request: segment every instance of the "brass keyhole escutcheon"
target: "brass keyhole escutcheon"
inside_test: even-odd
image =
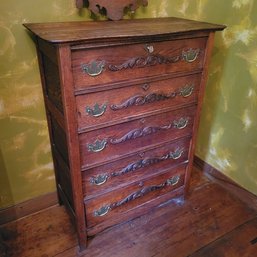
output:
[[[154,52],[154,46],[152,45],[145,45],[145,48],[148,53],[151,54]]]

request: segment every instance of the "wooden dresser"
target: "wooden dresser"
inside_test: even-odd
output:
[[[116,22],[112,21],[27,24],[24,26],[35,35],[51,143],[58,193],[60,202],[65,204],[76,226],[81,251],[85,248],[88,237],[114,225],[142,215],[151,209],[172,198],[185,195],[188,190],[200,113],[215,31],[224,29],[224,26],[174,18],[126,20]]]

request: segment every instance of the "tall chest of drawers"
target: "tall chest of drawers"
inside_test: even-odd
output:
[[[85,249],[88,236],[92,236],[114,225],[134,218],[147,212],[151,209],[174,197],[185,195],[188,190],[197,130],[207,74],[207,68],[211,54],[215,30],[223,30],[225,26],[173,18],[126,20],[115,22],[110,21],[90,22],[42,23],[24,24],[33,33],[36,42],[54,163],[58,195],[61,203],[65,204],[77,229],[80,248]]]

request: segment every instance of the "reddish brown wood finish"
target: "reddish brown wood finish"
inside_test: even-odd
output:
[[[203,66],[203,59],[205,54],[206,36],[205,38],[187,39],[163,42],[153,42],[151,41],[144,44],[140,44],[123,46],[115,46],[103,48],[103,47],[91,49],[89,51],[85,49],[83,50],[74,51],[72,55],[72,64],[74,76],[74,81],[76,89],[80,89],[86,87],[95,86],[101,84],[109,84],[114,82],[125,81],[138,78],[142,78],[157,76],[182,71],[187,72],[195,70],[200,70]],[[104,66],[100,75],[98,76],[90,76],[87,72],[83,71],[83,67],[87,65],[91,66],[93,61],[102,62]],[[190,49],[193,51],[199,51],[196,57],[196,60],[192,62],[188,62],[184,60],[183,53],[187,53]],[[148,47],[152,47],[149,53]]]
[[[48,86],[46,77],[47,75],[44,63],[44,56],[43,52],[39,49],[39,44],[36,45],[37,50],[37,54],[40,72],[41,82],[43,91],[45,107],[46,107],[46,114],[48,126],[49,135],[51,143],[52,154],[53,158],[54,169],[56,181],[56,186],[58,189],[59,177],[57,166],[57,163],[55,159],[53,154],[54,142],[54,138],[53,134],[51,118],[54,117],[58,117],[59,124],[62,124],[64,127],[64,119],[63,114],[61,114],[55,106],[54,104],[50,104],[50,106],[48,106],[49,100],[47,93],[47,88]],[[57,189],[59,205],[60,203],[61,205],[63,201],[60,193]]]
[[[214,31],[222,30],[224,26],[215,25],[174,18],[165,18],[112,22],[81,22],[34,24],[24,25],[36,35],[40,67],[55,167],[57,185],[60,202],[65,204],[76,226],[80,249],[85,249],[88,235],[93,235],[114,224],[137,217],[175,196],[180,196],[188,189],[197,129],[207,75],[207,68],[213,42]],[[124,166],[132,165],[132,173],[113,178],[98,191],[90,181],[92,176],[99,177],[104,172],[113,173]],[[174,160],[155,161],[143,160],[150,163],[141,167],[138,161],[144,159],[144,154],[149,158],[166,158],[168,151],[175,151],[179,146],[183,147],[183,154]],[[110,202],[112,211],[100,221],[93,213]],[[170,176],[175,176],[181,173],[181,179],[172,186],[168,186]],[[181,89],[188,84],[195,87],[181,94]],[[137,173],[138,164],[140,168]]]
[[[187,257],[222,257],[220,256],[227,257],[252,257],[256,256],[257,250],[257,218],[255,218],[238,227],[234,230],[223,237],[214,241],[214,242],[193,254]]]
[[[226,26],[202,22],[201,22],[173,17],[164,18],[124,20],[117,22],[104,21],[78,22],[67,22],[45,23],[29,23],[25,24],[25,27],[42,39],[55,44],[58,43],[71,43],[71,47],[78,49],[82,46],[86,47],[82,44],[91,43],[94,47],[96,43],[102,42],[105,45],[109,45],[113,43],[122,45],[132,42],[138,42],[148,40],[148,41],[159,39],[159,41],[176,38],[176,36],[183,37],[192,38],[199,35],[203,35],[208,36],[209,32],[223,30]]]
[[[189,182],[189,178],[190,178],[193,165],[195,147],[197,136],[197,132],[199,125],[202,106],[205,89],[207,81],[208,72],[208,68],[211,56],[211,54],[214,42],[214,32],[211,32],[208,39],[207,44],[206,55],[205,53],[204,61],[205,65],[203,70],[201,83],[199,93],[199,98],[198,103],[197,112],[193,129],[193,137],[191,143],[190,151],[189,156],[190,156],[186,174],[186,179],[185,194],[186,196],[188,192]]]
[[[85,202],[88,228],[93,227],[102,222],[107,221],[109,225],[112,224],[117,224],[117,218],[119,222],[122,220],[126,220],[126,212],[130,211],[131,212],[136,208],[140,208],[140,206],[145,204],[156,199],[166,193],[172,191],[177,188],[184,184],[185,164],[184,167],[175,169],[167,170],[163,174],[159,174],[158,176],[146,179],[141,179],[129,185],[105,194],[96,198],[91,199]],[[106,215],[100,216],[95,213],[103,207],[111,205],[110,206],[114,205],[114,207],[110,209]],[[172,178],[179,175],[179,180],[170,185],[165,184],[167,180]]]
[[[83,202],[81,200],[83,196],[81,178],[80,162],[79,145],[78,137],[77,133],[77,122],[74,114],[76,110],[75,107],[75,100],[73,96],[73,79],[71,71],[71,56],[70,47],[67,45],[61,45],[58,49],[58,60],[60,77],[62,92],[64,110],[67,142],[68,146],[69,162],[71,172],[71,176],[72,194],[74,205],[74,210],[76,217],[75,223],[78,236],[79,243],[81,251],[85,249],[87,240],[87,236],[85,228],[86,225],[85,218]]]
[[[147,117],[120,125],[117,125],[81,134],[79,138],[80,140],[81,164],[83,170],[111,161],[116,160],[134,153],[143,151],[158,146],[163,143],[166,143],[185,136],[191,135],[195,112],[195,106],[192,107]],[[96,145],[97,140],[101,142],[106,141],[105,147],[102,151],[94,152],[89,150],[89,145]],[[181,128],[178,128],[174,125],[179,122],[182,118],[183,120]]]
[[[103,123],[107,123],[111,125],[123,122],[146,115],[153,114],[157,111],[162,112],[170,108],[176,109],[181,106],[190,104],[197,103],[198,90],[200,85],[200,74],[152,82],[143,82],[137,85],[129,85],[129,86],[114,90],[110,90],[89,94],[76,96],[78,115],[79,130],[82,131],[94,129],[102,125]],[[106,104],[106,109],[102,116],[96,117],[86,111],[87,106],[93,111],[96,103],[102,108]],[[182,91],[192,86],[193,86],[192,93],[191,91],[183,96]]]
[[[184,139],[170,143],[170,142],[160,147],[146,151],[142,151],[127,158],[122,159],[115,162],[111,162],[105,165],[90,169],[83,172],[83,185],[85,200],[104,194],[118,188],[122,188],[126,185],[128,181],[131,183],[162,173],[170,167],[174,167],[179,164],[184,163],[188,161],[188,153],[190,138],[184,138]],[[107,176],[105,183],[99,185],[99,176]],[[180,153],[174,157],[171,156],[177,151]]]

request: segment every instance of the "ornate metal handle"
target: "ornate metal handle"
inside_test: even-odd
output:
[[[100,140],[96,140],[93,144],[88,144],[88,151],[91,152],[99,152],[105,149],[105,148],[107,144],[107,140],[105,139],[101,141]]]
[[[172,186],[176,185],[179,181],[180,180],[180,176],[178,175],[175,176],[167,180],[166,183],[168,186]]]
[[[100,174],[102,175],[98,175],[97,177],[92,177],[90,178],[90,182],[91,184],[99,186],[104,184],[104,182],[105,184],[108,178],[108,175],[104,174]]]
[[[190,85],[187,85],[180,90],[179,94],[185,98],[188,97],[193,93],[194,89],[194,84]]]
[[[180,129],[181,129],[185,128],[188,124],[189,119],[187,118],[180,118],[177,122],[176,119],[173,123],[175,128]]]
[[[179,159],[182,155],[184,151],[182,150],[184,149],[179,149],[179,148],[174,151],[176,152],[172,152],[169,154],[171,159],[175,160]]]
[[[90,115],[94,117],[98,117],[103,115],[105,113],[107,106],[106,104],[105,104],[100,107],[98,103],[96,103],[93,108],[92,110],[88,105],[86,108],[86,112]]]
[[[92,61],[91,63],[87,64],[83,64],[82,66],[82,70],[88,74],[89,75],[93,77],[100,75],[103,71],[105,66],[105,61],[94,61],[96,60]]]
[[[194,62],[197,58],[200,52],[200,49],[192,49],[191,47],[188,51],[184,51],[182,52],[182,56],[183,60],[184,60],[189,63],[190,63]]]
[[[104,216],[111,210],[110,206],[106,205],[108,206],[104,206],[102,207],[98,210],[94,211],[94,216],[96,217],[100,217]]]

